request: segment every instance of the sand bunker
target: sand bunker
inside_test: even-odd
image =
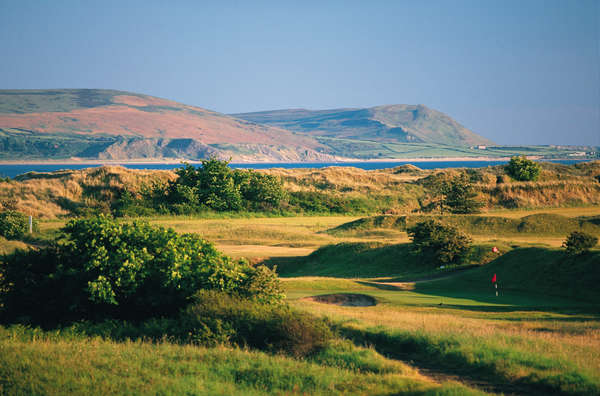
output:
[[[313,301],[322,303],[333,304],[343,306],[351,306],[358,307],[373,306],[377,304],[376,300],[372,297],[367,295],[361,294],[339,293],[341,294],[332,294],[307,297],[307,299]]]

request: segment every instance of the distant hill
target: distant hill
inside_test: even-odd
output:
[[[112,90],[82,89],[61,89],[57,90],[0,90],[0,159],[46,159],[75,158],[118,159],[148,159],[177,158],[200,159],[212,155],[242,161],[330,161],[335,159],[329,148],[321,144],[313,137],[288,131],[277,127],[261,125],[208,110],[146,95]]]
[[[526,155],[541,158],[598,158],[600,150],[594,147],[556,146],[537,146],[517,147],[495,146],[488,140],[470,131],[445,114],[422,105],[390,105],[362,109],[306,110],[281,110],[228,115],[147,95],[113,90],[85,89],[55,89],[51,90],[0,90],[0,160],[63,160],[67,159],[126,160],[202,159],[213,156],[238,162],[333,162],[339,160],[350,160],[426,158],[462,158],[473,157],[504,158],[514,155]]]
[[[300,109],[267,111],[250,113],[232,114],[234,117],[262,124],[280,127],[293,131],[304,133],[309,136],[372,141],[384,143],[426,143],[459,146],[490,145],[491,141],[470,131],[445,114],[422,105],[388,105],[369,108],[357,109],[308,110]]]

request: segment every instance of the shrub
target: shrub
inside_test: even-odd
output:
[[[505,169],[508,175],[515,179],[519,181],[533,181],[537,180],[541,172],[541,168],[539,164],[533,161],[529,160],[524,156],[516,156],[512,157],[509,163]]]
[[[238,297],[211,291],[202,291],[194,296],[194,301],[185,311],[186,320],[200,324],[205,324],[205,318],[209,318],[227,329],[231,329],[231,342],[240,346],[246,346],[274,352],[284,352],[297,357],[307,356],[323,348],[332,337],[331,329],[324,321],[308,313],[297,311],[286,305],[267,305]]]
[[[298,357],[310,355],[324,348],[332,338],[332,332],[325,321],[305,312],[299,312],[286,305],[268,305],[252,300],[215,291],[200,291],[192,298],[192,302],[175,317],[153,318],[138,322],[118,320],[107,320],[100,322],[81,321],[70,326],[77,333],[93,336],[98,336],[119,341],[142,339],[157,341],[167,340],[171,342],[209,346],[225,344],[254,348],[270,352],[282,352]]]
[[[27,215],[13,210],[8,210],[0,213],[0,235],[8,239],[20,239],[27,234],[29,227],[29,220]],[[35,220],[33,224],[34,229],[37,229],[37,223]]]
[[[281,180],[275,176],[261,174],[251,170],[233,170],[228,166],[229,162],[211,158],[202,162],[202,166],[198,168],[186,163],[183,167],[175,170],[179,178],[171,182],[165,187],[163,197],[170,206],[171,210],[176,213],[196,213],[208,209],[218,211],[238,211],[244,209],[259,210],[279,208],[281,200],[286,196]]]
[[[595,246],[598,242],[598,238],[592,235],[583,232],[575,231],[568,235],[566,240],[562,243],[564,248],[565,246],[567,254],[572,255],[578,255],[584,253],[588,251]]]
[[[269,209],[278,208],[282,200],[286,197],[286,193],[283,188],[281,180],[275,176],[259,173],[252,170],[238,170],[233,170],[233,176],[236,184],[240,186],[240,192],[245,203],[248,209]]]
[[[477,195],[471,181],[474,177],[470,177],[463,173],[458,176],[452,177],[443,173],[439,173],[430,176],[423,181],[423,185],[428,189],[429,193],[423,201],[420,201],[421,211],[427,212],[431,212],[437,209],[443,214],[445,210],[460,214],[479,213],[483,203],[476,199]]]
[[[256,267],[246,266],[244,269],[244,277],[240,285],[236,290],[236,294],[246,298],[253,299],[259,302],[267,304],[273,304],[281,302],[284,298],[279,280],[276,273],[276,266],[272,269],[262,265]]]
[[[177,234],[174,230],[152,227],[146,223],[120,224],[105,216],[92,219],[70,221],[62,230],[65,236],[60,242],[39,251],[19,252],[2,260],[0,270],[0,290],[4,289],[2,297],[5,313],[10,319],[26,314],[35,322],[76,320],[84,318],[140,318],[177,313],[198,289],[211,289],[254,297],[267,301],[277,301],[281,296],[274,273],[250,267],[245,262],[235,262],[215,249],[213,245],[194,234]],[[52,301],[53,306],[48,311],[40,302]]]
[[[418,254],[423,254],[434,260],[436,264],[453,264],[461,263],[468,255],[472,241],[470,237],[464,234],[454,227],[449,225],[445,225],[435,220],[427,220],[407,229],[407,232],[412,241],[412,252]]]

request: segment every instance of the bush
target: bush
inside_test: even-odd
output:
[[[173,207],[177,206],[176,210],[193,213],[208,209],[218,211],[239,211],[243,209],[256,210],[279,208],[281,200],[285,198],[285,193],[280,179],[274,176],[261,174],[251,170],[233,170],[228,166],[229,162],[212,158],[202,161],[202,166],[197,168],[189,164],[185,164],[175,172],[180,177],[166,186],[165,195],[166,202]]]
[[[297,311],[286,305],[268,305],[252,300],[215,291],[200,291],[193,297],[192,302],[175,317],[167,318],[153,318],[138,322],[115,320],[107,320],[97,323],[86,321],[76,323],[70,327],[77,333],[93,336],[98,336],[119,341],[142,339],[154,341],[162,341],[209,346],[227,344],[253,348],[271,352],[283,352],[300,358],[314,353],[326,346],[333,335],[326,322],[308,313]]]
[[[537,163],[533,161],[529,160],[524,156],[516,156],[512,157],[509,163],[505,169],[508,175],[515,179],[519,181],[533,181],[537,180],[540,174],[541,170],[541,166]]]
[[[565,246],[567,254],[572,255],[578,255],[584,253],[588,251],[595,246],[598,242],[598,238],[592,235],[583,232],[575,231],[568,235],[566,240],[562,243],[564,248]]]
[[[457,264],[463,262],[468,255],[472,241],[470,237],[464,234],[454,227],[449,225],[445,225],[435,220],[427,220],[407,229],[407,232],[412,241],[412,252],[418,254],[423,254],[429,258],[433,259],[436,264]]]
[[[323,321],[308,313],[297,311],[286,305],[267,305],[245,299],[216,292],[202,291],[194,296],[194,301],[185,311],[186,320],[201,324],[205,323],[205,318],[210,318],[225,328],[231,330],[231,342],[240,346],[246,346],[274,352],[283,352],[298,357],[306,356],[323,348],[332,337],[331,328]]]
[[[8,239],[19,239],[25,236],[29,229],[29,220],[27,215],[13,210],[8,210],[0,213],[0,235]],[[33,228],[37,230],[37,222],[33,221]]]
[[[185,306],[189,299],[198,289],[210,289],[233,293],[238,293],[265,301],[278,301],[282,297],[273,271],[250,267],[246,262],[235,262],[215,249],[213,245],[194,234],[177,234],[173,229],[155,228],[146,223],[120,224],[105,216],[92,219],[70,221],[62,230],[65,236],[60,242],[39,251],[18,252],[2,259],[0,269],[0,287],[5,314],[9,319],[27,315],[34,322],[59,322],[89,318],[141,318],[159,315],[173,315]],[[52,304],[49,310],[41,302]]]

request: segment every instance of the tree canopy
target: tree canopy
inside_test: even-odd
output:
[[[534,181],[538,179],[540,175],[541,171],[541,166],[537,163],[533,161],[528,159],[524,156],[516,156],[512,157],[505,169],[508,175],[516,180],[521,181]]]
[[[417,224],[407,229],[407,232],[412,241],[412,252],[424,255],[426,259],[431,259],[437,264],[457,264],[463,261],[466,257],[471,247],[472,239],[468,236],[452,226],[443,224],[438,221],[432,219]]]

